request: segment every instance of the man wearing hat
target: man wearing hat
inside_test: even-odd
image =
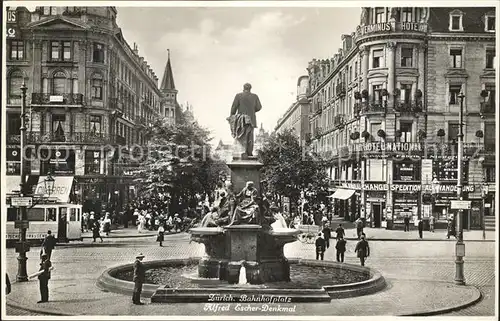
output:
[[[50,269],[52,265],[46,253],[43,253],[41,257],[42,262],[40,263],[40,267],[39,271],[43,271],[39,276],[38,274],[40,292],[41,296],[41,300],[36,303],[41,303],[48,302],[49,298],[49,295],[48,282],[51,276],[51,274]]]
[[[355,250],[356,253],[357,251],[357,255],[360,260],[361,266],[364,266],[366,257],[368,257],[370,253],[370,251],[368,243],[365,239],[365,237],[366,237],[364,233],[361,234],[361,239],[357,244]]]
[[[141,253],[139,253],[136,257],[136,259],[134,265],[134,273],[133,280],[135,285],[134,286],[133,294],[132,298],[133,304],[140,305],[142,305],[145,304],[140,301],[140,297],[142,290],[143,283],[145,282],[145,269],[144,265],[142,261],[145,256]]]
[[[49,261],[51,258],[51,254],[53,249],[54,249],[57,242],[54,236],[52,235],[51,230],[48,230],[47,234],[42,243],[42,253],[46,253]]]

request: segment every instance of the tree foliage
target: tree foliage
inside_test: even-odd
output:
[[[221,161],[213,157],[212,153],[210,132],[198,124],[191,115],[185,113],[178,118],[176,124],[172,124],[163,119],[156,120],[146,131],[147,145],[147,155],[136,172],[136,182],[139,186],[140,195],[151,196],[160,193],[168,193],[171,198],[171,210],[175,211],[188,206],[196,206],[198,196],[210,195],[216,186],[219,173],[228,167]]]
[[[289,197],[293,202],[299,199],[301,191],[306,191],[318,194],[326,191],[328,187],[329,182],[324,161],[305,146],[301,147],[298,139],[291,130],[287,130],[280,133],[274,132],[264,143],[258,153],[261,161],[264,165],[262,171],[264,179],[270,192]]]

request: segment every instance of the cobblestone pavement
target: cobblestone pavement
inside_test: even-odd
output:
[[[390,286],[380,293],[355,299],[333,300],[331,305],[297,305],[297,313],[306,314],[331,314],[332,309],[345,314],[353,313],[346,300],[354,300],[352,304],[360,306],[357,315],[384,314],[399,314],[405,312],[398,310],[405,300],[425,300],[429,297],[438,297],[437,301],[429,303],[438,306],[445,303],[457,289],[452,287],[455,272],[454,255],[454,242],[421,241],[394,242],[388,241],[370,241],[371,253],[366,265],[381,271]],[[83,246],[73,247],[67,246],[56,249],[53,253],[53,263],[56,269],[50,284],[51,297],[53,301],[44,306],[61,310],[78,302],[82,310],[86,305],[90,307],[100,302],[108,302],[112,307],[114,303],[121,302],[126,308],[108,310],[104,307],[101,314],[153,314],[157,309],[160,314],[164,306],[154,305],[147,305],[145,310],[140,307],[130,306],[129,298],[122,295],[95,290],[95,281],[105,268],[115,265],[133,262],[135,255],[139,252],[146,254],[146,260],[200,256],[204,254],[203,245],[189,242],[189,236],[183,233],[169,236],[161,249],[152,237],[108,240],[104,243],[91,244],[85,241]],[[465,275],[467,284],[479,287],[483,293],[483,300],[474,306],[450,313],[450,315],[494,315],[495,300],[494,296],[495,274],[494,260],[495,242],[466,242]],[[13,284],[13,293],[7,297],[24,303],[29,308],[37,309],[38,291],[25,298],[15,297],[15,291],[23,292],[38,287],[35,280],[27,283]],[[297,242],[285,246],[286,257],[294,257],[314,259],[314,245]],[[16,254],[13,249],[8,249],[6,255],[6,270],[14,280],[17,269]],[[169,310],[176,311],[180,314],[202,312],[200,305],[186,304],[168,306]],[[39,248],[33,248],[28,254],[28,274],[37,271]],[[347,241],[346,263],[359,264],[354,254],[355,241]],[[10,308],[7,312],[17,315],[36,315]],[[329,248],[324,259],[334,260],[334,248]],[[382,307],[376,306],[377,301],[386,304],[389,300],[393,305]],[[362,313],[364,307],[368,310]]]

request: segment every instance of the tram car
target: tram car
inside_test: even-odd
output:
[[[59,243],[66,243],[70,241],[82,240],[82,205],[74,204],[60,204],[41,204],[37,205],[32,208],[27,208],[27,216],[29,223],[29,228],[27,229],[26,238],[33,244],[39,244],[47,234],[47,231],[50,230]],[[17,207],[7,206],[7,212],[6,233],[7,245],[11,246],[19,240],[19,229],[15,227],[15,222],[20,216],[20,209]]]

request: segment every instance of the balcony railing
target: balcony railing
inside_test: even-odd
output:
[[[108,133],[81,132],[67,133],[59,135],[52,133],[29,132],[26,134],[28,143],[59,143],[61,142],[79,144],[96,144],[100,145],[111,144],[114,142],[113,141]]]
[[[387,107],[387,101],[382,101],[378,102],[372,101],[364,101],[366,102],[362,102],[358,103],[357,108],[355,105],[355,113],[358,109],[360,114],[373,114],[386,113]]]
[[[32,97],[31,104],[34,105],[71,105],[82,106],[84,102],[83,94],[63,94],[59,95],[42,93],[32,93]]]
[[[323,128],[321,127],[316,127],[313,132],[315,137],[316,138],[322,137],[321,136],[323,133]]]
[[[119,135],[115,135],[114,138],[114,143],[120,145],[126,145],[126,141],[125,137]]]
[[[21,136],[20,134],[7,134],[7,144],[20,144]]]
[[[109,101],[109,106],[111,110],[117,110],[123,112],[123,103],[117,98],[110,98]]]
[[[395,111],[405,113],[415,113],[422,112],[423,110],[423,105],[421,100],[410,100],[408,101],[396,101],[394,105],[394,107]]]
[[[344,83],[339,83],[341,84],[336,85],[336,94],[338,97],[342,97],[346,95],[346,87]]]
[[[494,104],[490,102],[481,102],[480,108],[480,112],[481,116],[484,116],[486,114],[491,114],[495,112],[495,104]]]
[[[7,100],[7,104],[10,105],[21,105],[21,95],[10,95]]]
[[[345,115],[341,114],[334,116],[334,127],[339,128],[344,126],[345,124]]]

